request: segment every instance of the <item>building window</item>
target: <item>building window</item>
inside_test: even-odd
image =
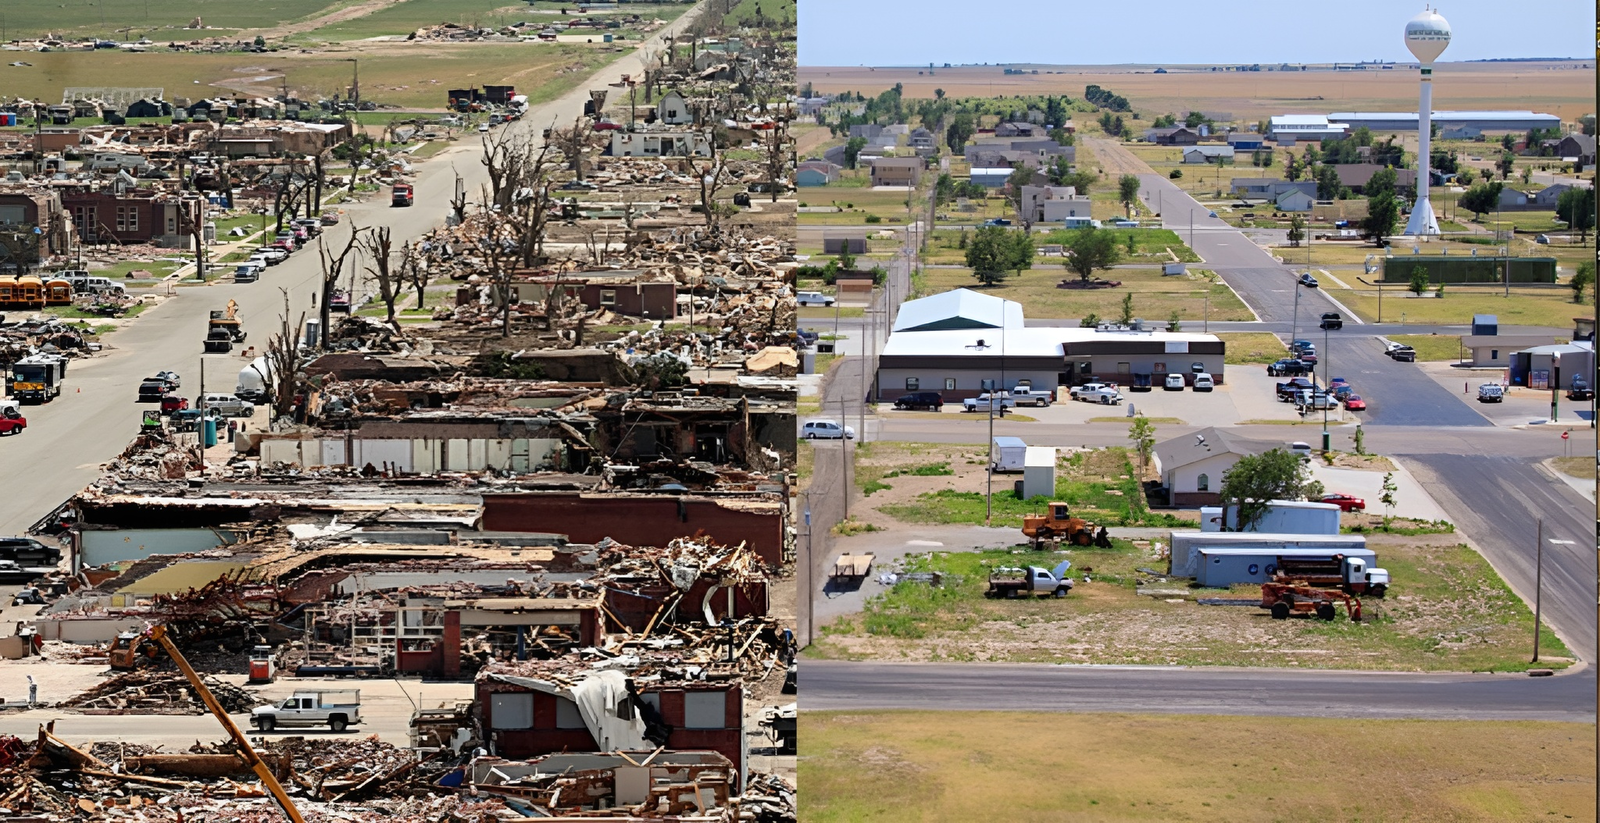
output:
[[[138,232],[138,215],[137,208],[133,206],[118,206],[116,210],[116,232]]]
[[[176,221],[175,217],[169,215],[167,218],[167,228],[166,230],[168,234],[176,234]]]
[[[524,693],[500,693],[490,695],[490,707],[491,729],[502,730],[529,729],[533,723],[533,692]]]
[[[605,306],[612,306],[616,304],[616,290],[604,289],[600,291],[600,305]]]
[[[726,715],[727,693],[722,691],[685,691],[685,718],[684,727],[688,729],[721,729],[726,727]]]
[[[956,378],[944,378],[944,390],[956,390]]]
[[[908,391],[917,391],[920,387],[920,379],[916,377],[908,377],[905,382],[905,386]]]
[[[576,703],[568,698],[556,697],[556,729],[580,729],[587,728]]]
[[[1205,492],[1209,490],[1209,478],[1207,474],[1202,473],[1198,475],[1197,484],[1197,491]]]
[[[1491,361],[1498,360],[1499,358],[1499,353],[1497,349],[1491,349]]]

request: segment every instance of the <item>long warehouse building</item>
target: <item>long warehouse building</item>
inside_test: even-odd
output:
[[[963,288],[904,303],[881,355],[871,395],[877,402],[892,401],[906,392],[938,391],[947,403],[981,394],[987,381],[1010,389],[1026,379],[1036,391],[1102,380],[1130,387],[1141,374],[1159,383],[1169,373],[1184,374],[1188,383],[1196,371],[1210,374],[1219,385],[1223,382],[1224,343],[1217,335],[1118,328],[1026,327],[1021,304]]]

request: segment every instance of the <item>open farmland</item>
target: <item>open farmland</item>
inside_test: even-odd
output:
[[[1126,97],[1138,112],[1181,112],[1200,106],[1229,112],[1239,119],[1257,120],[1278,113],[1380,110],[1416,111],[1418,74],[1397,65],[1393,70],[1284,72],[1214,72],[1167,65],[1168,74],[1151,74],[1157,66],[1097,67],[1040,67],[1037,75],[1004,75],[999,66],[942,69],[919,76],[917,68],[801,67],[799,81],[812,84],[819,94],[851,90],[871,96],[901,83],[908,98],[931,98],[938,87],[950,98],[1053,94],[1081,96],[1087,84],[1099,84]],[[1443,63],[1436,65],[1434,100],[1435,109],[1531,109],[1556,114],[1569,121],[1594,111],[1594,76],[1591,62]]]
[[[1229,821],[1257,823],[1298,820],[1467,822],[1472,821],[1593,820],[1595,739],[1592,725],[1544,722],[1417,721],[1145,715],[855,711],[800,713],[800,778],[805,789],[805,820],[817,823],[893,819],[943,823],[988,818],[1064,821]],[[1304,756],[1289,756],[1284,737],[1305,743]],[[1334,771],[1350,779],[1329,780]]]
[[[223,34],[244,29],[266,29],[282,23],[317,16],[343,6],[358,5],[343,0],[167,0],[71,0],[60,3],[4,3],[4,15],[7,40],[38,38],[49,32],[68,37],[92,36],[113,39],[136,39],[142,34],[155,42],[180,41]],[[196,17],[200,17],[208,29],[198,30],[184,28]]]
[[[311,100],[342,92],[351,80],[351,52],[302,53],[288,50],[274,53],[204,53],[56,52],[28,55],[32,68],[0,67],[5,95],[59,101],[63,87],[112,85],[164,87],[169,97],[239,92],[275,94],[285,72],[291,92]],[[484,44],[439,45],[376,44],[359,52],[363,97],[403,108],[443,109],[447,88],[469,85],[512,83],[535,104],[555,97],[597,67],[614,58],[619,48],[545,43],[496,45]]]

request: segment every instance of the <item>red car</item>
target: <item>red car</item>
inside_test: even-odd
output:
[[[167,415],[175,411],[184,410],[189,408],[189,401],[185,398],[174,395],[167,395],[161,398],[161,403],[160,414]]]
[[[1339,506],[1342,512],[1364,511],[1365,507],[1364,499],[1345,494],[1330,494],[1322,497],[1320,502],[1334,504]]]
[[[622,124],[608,121],[598,121],[593,126],[593,130],[598,131],[619,130],[623,129]]]
[[[1362,411],[1366,410],[1367,406],[1363,399],[1359,395],[1349,394],[1344,399],[1345,408],[1350,411]]]
[[[8,417],[6,416],[0,416],[0,435],[11,435],[18,434],[26,428],[27,422],[25,418],[21,416]]]

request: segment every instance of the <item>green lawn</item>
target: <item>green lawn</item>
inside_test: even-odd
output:
[[[1074,514],[1105,525],[1147,525],[1154,526],[1187,525],[1188,521],[1148,510],[1125,450],[1117,447],[1088,452],[1078,452],[1063,456],[1058,463],[1056,489],[1053,499],[1071,504]],[[946,490],[921,494],[913,503],[884,505],[880,511],[903,522],[929,524],[980,524],[985,521],[986,503],[984,494]],[[1040,512],[1048,501],[1042,498],[1022,500],[1009,488],[996,491],[993,497],[993,525],[1021,527],[1023,514]]]
[[[181,29],[198,15],[208,27],[202,36],[218,36],[224,34],[210,29],[234,30],[248,28],[263,28],[312,16],[345,4],[349,0],[259,0],[252,2],[224,0],[70,0],[62,3],[6,3],[4,11],[7,40],[31,39],[52,31],[67,36],[93,36],[122,40],[130,38],[130,34],[116,34],[122,30],[131,30],[131,40],[146,32],[152,40],[163,43],[173,39],[189,40],[196,32],[178,36],[165,29]],[[95,85],[91,83],[67,83],[71,85]],[[59,90],[53,98],[59,101]]]
[[[1113,823],[1347,821],[1441,823],[1594,820],[1596,743],[1592,724],[1461,720],[1436,721],[1320,718],[945,711],[878,711],[851,709],[799,714],[799,775],[807,823],[908,820],[924,823],[967,823],[974,820],[1109,821]],[[1330,768],[1349,776],[1347,781],[1329,780]]]
[[[1221,333],[1216,335],[1225,342],[1225,364],[1232,365],[1261,364],[1269,364],[1287,356],[1287,351],[1282,341],[1273,334],[1261,332],[1243,332],[1241,333]]]
[[[1382,297],[1382,321],[1387,322],[1403,322],[1423,324],[1468,324],[1474,314],[1496,314],[1503,325],[1570,326],[1572,317],[1593,316],[1593,303],[1575,304],[1571,301],[1572,291],[1562,286],[1512,286],[1508,298],[1503,287],[1447,285],[1444,297],[1414,298],[1404,288],[1385,286]],[[1379,297],[1376,289],[1344,289],[1328,289],[1329,294],[1370,322],[1379,319]],[[1346,282],[1356,286],[1351,277]]]
[[[1163,323],[1177,309],[1186,331],[1198,328],[1207,314],[1205,297],[1209,294],[1209,318],[1213,320],[1255,320],[1250,311],[1225,284],[1204,279],[1192,269],[1188,276],[1163,276],[1158,269],[1122,269],[1099,272],[1098,276],[1123,283],[1122,287],[1094,289],[1062,289],[1056,287],[1063,279],[1078,279],[1059,264],[1059,258],[1038,258],[1033,269],[1009,277],[992,287],[981,286],[968,268],[925,269],[917,296],[925,296],[961,288],[969,288],[1023,303],[1030,318],[1081,318],[1091,311],[1105,321],[1119,318],[1124,295],[1133,294],[1134,316]]]

